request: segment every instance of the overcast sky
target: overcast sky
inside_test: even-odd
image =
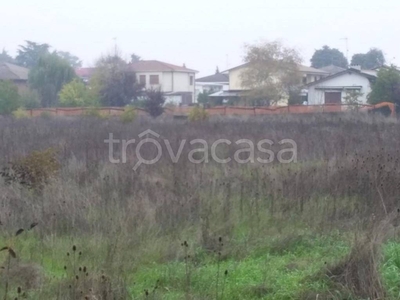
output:
[[[383,50],[389,63],[400,64],[400,17],[400,0],[336,0],[332,1],[312,0],[249,0],[245,1],[217,0],[186,1],[182,0],[151,0],[141,1],[115,0],[111,1],[91,0],[70,0],[66,1],[50,0],[21,0],[17,1],[2,1],[0,24],[0,48],[4,48],[14,55],[18,46],[26,40],[50,44],[54,49],[72,52],[84,61],[84,66],[91,66],[97,57],[114,49],[114,37],[118,46],[126,56],[133,52],[145,59],[155,59],[179,65],[183,64],[200,72],[198,76],[208,75],[214,72],[217,65],[221,70],[238,65],[242,62],[244,44],[262,40],[280,39],[288,46],[297,47],[304,59],[304,64],[308,65],[314,50],[325,45],[338,48],[346,54],[345,36],[349,41],[350,59],[353,53],[366,52],[371,47],[377,47]]]

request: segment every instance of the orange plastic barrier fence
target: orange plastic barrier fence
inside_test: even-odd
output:
[[[209,115],[260,115],[283,114],[296,114],[319,113],[332,113],[345,112],[351,110],[355,106],[343,104],[325,104],[323,105],[304,105],[282,106],[255,107],[233,106],[219,106],[205,109]],[[40,109],[33,109],[27,110],[30,116],[39,116],[46,112],[51,115],[64,116],[73,116],[82,115],[94,108],[42,108]],[[358,106],[359,111],[370,111],[387,107],[390,111],[390,115],[395,118],[396,114],[395,103],[384,102],[376,105],[369,105],[363,104]],[[169,115],[182,116],[187,116],[193,107],[186,106],[184,107],[165,108],[165,113]],[[110,116],[119,116],[124,112],[124,108],[118,107],[102,107],[97,109],[101,115]],[[140,115],[147,115],[146,111],[140,108],[136,108],[137,113]]]

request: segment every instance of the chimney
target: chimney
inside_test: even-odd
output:
[[[184,62],[183,64],[183,68],[186,68],[186,66]]]

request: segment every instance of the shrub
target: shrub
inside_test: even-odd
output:
[[[12,113],[13,111],[17,110],[20,105],[20,96],[19,96],[17,87],[15,85],[8,81],[0,81],[0,114],[4,115],[8,115]]]
[[[60,106],[69,107],[87,107],[92,106],[97,104],[97,98],[94,92],[88,89],[83,82],[79,79],[75,79],[67,84],[63,86],[63,87],[59,94],[59,99]]]
[[[209,116],[208,115],[207,111],[202,108],[198,106],[197,106],[192,109],[191,110],[188,117],[190,121],[202,121],[207,120]]]
[[[40,117],[44,119],[48,119],[52,118],[52,114],[51,113],[47,111],[43,111],[42,113],[41,111]]]
[[[26,118],[30,117],[29,116],[28,112],[24,109],[23,108],[19,108],[12,113],[12,115],[17,119]]]
[[[90,107],[83,111],[82,115],[88,117],[105,118],[106,118],[106,116],[102,114],[101,114],[100,110],[96,107]]]
[[[29,109],[39,108],[41,106],[39,94],[34,90],[26,90],[21,93],[21,104],[24,108]]]
[[[10,166],[4,168],[0,174],[5,180],[8,183],[16,182],[33,188],[39,188],[46,184],[50,178],[56,174],[60,170],[60,165],[57,160],[56,155],[56,150],[49,148],[43,151],[35,151],[25,157],[22,158],[11,163]]]
[[[134,107],[126,107],[124,111],[121,116],[121,121],[124,123],[129,123],[134,121],[136,117],[136,111]]]
[[[160,90],[152,89],[150,89],[146,91],[145,109],[153,118],[160,116],[164,111],[163,104],[164,106],[165,100],[164,93]]]
[[[362,104],[360,99],[359,98],[363,96],[363,93],[359,92],[361,91],[352,90],[348,90],[346,91],[346,95],[344,98],[345,104],[349,105],[349,109],[352,110],[357,110],[359,109],[361,104]]]

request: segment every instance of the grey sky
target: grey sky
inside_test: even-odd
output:
[[[279,0],[275,1],[261,0],[234,1],[230,0],[206,0],[198,1],[168,0],[127,1],[75,0],[64,1],[50,0],[20,0],[18,1],[2,1],[0,24],[1,31],[0,48],[5,48],[14,55],[19,44],[26,40],[48,43],[58,50],[69,51],[83,59],[85,67],[92,65],[98,56],[111,50],[114,44],[113,38],[116,37],[118,46],[126,56],[133,51],[145,59],[155,59],[189,67],[200,71],[199,76],[207,75],[214,72],[217,64],[221,70],[240,64],[242,60],[244,43],[250,43],[262,39],[281,39],[285,44],[299,48],[307,66],[315,49],[326,44],[346,52],[345,41],[340,38],[349,37],[350,58],[353,53],[365,52],[371,47],[378,47],[384,51],[389,62],[400,64],[400,44],[397,39],[400,35],[400,0],[336,0],[332,1],[312,0]]]

